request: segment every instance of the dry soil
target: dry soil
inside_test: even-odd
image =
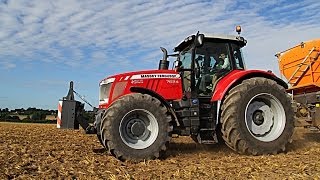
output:
[[[167,152],[167,157],[163,160],[155,160],[136,163],[126,162],[122,162],[109,155],[104,150],[98,141],[95,135],[85,135],[83,130],[66,130],[56,129],[55,125],[0,123],[0,179],[89,179],[302,179],[320,179],[320,134],[315,132],[311,132],[307,129],[297,128],[294,135],[294,141],[289,147],[288,152],[276,155],[260,156],[250,156],[240,155],[234,152],[224,145],[200,145],[193,142],[191,138],[185,137],[174,138]]]

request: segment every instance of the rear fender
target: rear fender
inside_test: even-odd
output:
[[[216,101],[218,106],[216,110],[217,110],[217,114],[216,118],[218,124],[220,121],[220,115],[221,111],[220,109],[222,101],[223,103],[224,98],[230,89],[231,89],[242,82],[244,80],[255,77],[262,77],[270,79],[275,81],[286,89],[288,88],[288,85],[274,74],[273,73],[268,71],[254,70],[234,70],[227,75],[221,79],[219,81],[216,86],[215,91],[212,96],[211,101],[212,102]]]
[[[270,71],[254,70],[235,70],[230,73],[221,79],[220,80],[217,84],[215,90],[211,99],[211,102],[216,101],[222,101],[229,90],[235,86],[239,84],[244,80],[255,77],[262,77],[276,81],[279,85],[283,86],[286,90],[288,87],[288,85],[274,74]]]

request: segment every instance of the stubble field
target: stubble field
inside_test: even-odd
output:
[[[320,134],[301,128],[297,128],[294,135],[293,142],[289,147],[288,152],[276,155],[260,156],[250,156],[240,155],[234,152],[224,145],[203,145],[195,144],[189,137],[181,137],[172,139],[166,158],[162,160],[147,161],[138,163],[124,162],[119,161],[112,156],[108,155],[99,143],[95,135],[85,135],[81,129],[76,131],[56,129],[55,125],[0,123],[0,179],[89,179],[249,179],[293,179],[310,178],[320,179]]]

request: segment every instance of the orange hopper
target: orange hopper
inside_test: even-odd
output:
[[[319,58],[320,52],[320,39],[315,39],[317,40],[312,40],[307,42],[303,42],[298,45],[277,54],[279,66],[280,71],[283,76],[288,80],[289,86],[288,92],[295,94],[299,94],[320,91],[320,56]]]

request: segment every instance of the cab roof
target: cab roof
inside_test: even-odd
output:
[[[241,36],[227,35],[212,34],[208,33],[203,33],[204,37],[204,42],[207,41],[212,41],[217,40],[221,42],[222,41],[229,42],[233,42],[238,44],[242,47],[246,45],[247,41],[242,37]],[[186,47],[192,43],[195,37],[195,35],[190,35],[181,42],[174,48],[174,52],[181,51]]]

